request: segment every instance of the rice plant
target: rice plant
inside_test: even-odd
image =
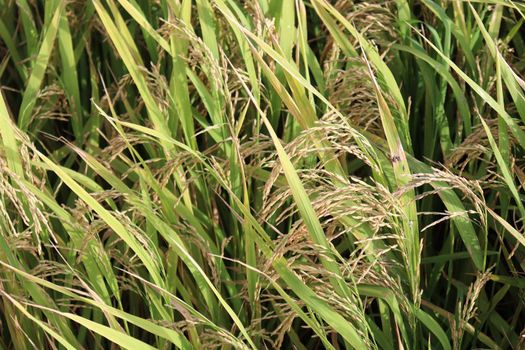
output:
[[[0,349],[519,349],[525,347],[525,231],[525,3],[514,0],[0,0]]]

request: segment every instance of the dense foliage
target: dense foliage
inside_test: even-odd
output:
[[[0,349],[379,349],[517,349],[525,346],[525,240],[523,223],[525,190],[525,4],[509,0],[199,0],[0,0]]]

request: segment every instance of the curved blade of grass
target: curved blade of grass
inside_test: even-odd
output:
[[[218,43],[216,35],[216,22],[210,2],[207,0],[195,0],[198,13],[198,17],[202,33],[203,40],[207,47],[211,52],[212,56],[216,59],[220,58],[219,57],[219,52]]]
[[[21,19],[25,39],[27,42],[26,49],[28,57],[35,56],[38,45],[38,31],[35,23],[34,16],[27,0],[20,0],[16,1]]]
[[[23,169],[14,128],[13,122],[3,96],[3,93],[0,89],[0,126],[0,134],[2,141],[3,148],[6,153],[7,162],[11,170],[21,178],[25,178]]]
[[[439,196],[449,212],[455,214],[451,219],[458,231],[462,240],[465,245],[474,264],[478,270],[483,271],[485,264],[485,255],[482,249],[475,230],[469,218],[466,210],[461,200],[453,190],[445,183],[437,181],[430,184],[436,189]],[[413,171],[421,173],[431,173],[432,169],[427,165],[415,159],[410,159],[409,164],[413,170]]]
[[[318,15],[321,19],[329,31],[335,41],[347,57],[357,57],[358,53],[352,44],[342,32],[335,21],[323,7],[316,6],[315,9]]]
[[[525,218],[525,210],[517,188],[516,188],[513,177],[508,166],[505,161],[489,128],[484,119],[480,115],[479,118],[482,124],[484,129],[497,162],[498,166],[499,166],[507,186],[511,192],[514,198],[522,218]]]
[[[126,0],[118,0],[120,4],[147,33],[167,52],[173,57],[173,68],[170,83],[170,87],[171,97],[177,107],[177,113],[182,124],[183,131],[187,141],[195,150],[197,146],[194,137],[194,130],[190,100],[188,90],[188,85],[185,73],[187,66],[185,59],[188,45],[186,39],[176,38],[174,34],[169,42],[156,32],[139,8],[138,8]]]
[[[15,63],[16,68],[22,80],[26,82],[28,74],[27,67],[21,63],[21,55],[17,48],[12,36],[7,26],[1,18],[0,20],[0,37],[6,46],[8,51]]]
[[[69,103],[74,111],[71,123],[74,135],[77,140],[82,140],[82,133],[83,129],[82,120],[82,108],[78,80],[79,82],[76,66],[76,61],[73,47],[73,43],[68,20],[65,10],[61,15],[58,32],[58,46],[61,58],[62,68],[62,81],[64,85],[64,90],[68,98]]]
[[[451,323],[457,321],[454,314],[450,313],[447,311],[424,300],[422,300],[422,305],[423,305],[431,310],[444,317]],[[493,340],[484,333],[478,332],[478,339],[484,344],[488,346],[492,349],[499,350],[501,349],[499,345]],[[468,332],[468,333],[473,334],[476,332],[475,328],[469,323],[462,321],[459,326]]]
[[[123,224],[117,219],[106,209],[99,203],[83,188],[64,171],[38,150],[34,149],[35,152],[64,183],[83,201],[99,215],[107,224],[137,255],[145,266],[155,282],[162,287],[164,283],[159,271],[159,267],[145,249],[141,243],[127,231]]]
[[[33,283],[25,281],[22,281],[22,287],[23,292],[18,291],[18,285],[13,289],[17,291],[23,293],[21,294],[27,293],[33,300],[41,305],[45,305],[55,307],[55,304],[49,295],[44,292],[43,290]],[[61,336],[71,343],[78,349],[80,346],[72,332],[71,327],[67,322],[53,313],[44,312],[45,316],[54,329],[60,330]],[[23,268],[18,256],[17,255],[17,251],[13,249],[12,245],[7,242],[5,235],[0,235],[0,263],[7,261],[9,264]],[[2,219],[0,216],[0,224],[3,224]]]
[[[141,63],[135,59],[134,51],[137,51],[135,45],[128,46],[127,42],[121,34],[107,12],[103,7],[99,0],[94,0],[93,3],[95,7],[96,11],[105,27],[112,41],[120,55],[134,82],[146,106],[150,119],[157,130],[162,133],[169,135],[169,129],[161,112],[149,89],[143,74],[140,69]],[[126,33],[129,34],[126,29]]]
[[[85,318],[71,313],[48,309],[46,310],[54,312],[59,315],[67,318],[85,327],[89,330],[100,335],[123,348],[130,350],[142,349],[147,350],[155,350],[156,348],[145,343],[124,333]],[[40,306],[32,305],[38,308]]]
[[[168,53],[172,54],[171,49],[169,42],[164,39],[161,35],[157,33],[146,17],[144,15],[140,9],[127,0],[117,0],[119,4],[123,7],[136,22]]]
[[[218,290],[216,286],[212,282],[201,267],[186,249],[183,242],[177,234],[168,226],[163,222],[159,220],[153,220],[152,223],[168,243],[175,249],[179,256],[183,259],[194,275],[196,274],[200,276],[199,278],[203,284],[206,284],[216,297],[232,319],[246,340],[253,349],[257,348],[253,342],[248,332],[237,315]],[[145,213],[145,215],[150,215],[149,213]]]
[[[145,205],[141,198],[124,184],[121,180],[116,177],[99,162],[95,158],[84,152],[77,150],[78,153],[90,167],[116,190],[127,195],[128,201],[137,207],[140,207],[146,217],[152,222],[161,220],[153,213],[153,209]],[[207,290],[205,281],[194,274],[194,277],[197,281],[199,285],[211,311],[215,309],[211,293]],[[153,176],[144,171],[141,172],[137,171],[137,172],[145,182],[152,185],[155,180]],[[201,227],[199,231],[205,233],[201,236],[212,246],[213,252],[218,251],[213,241],[209,239],[207,234]],[[184,218],[193,223],[193,222],[198,223],[197,219],[192,219],[191,213],[183,212]],[[184,206],[174,205],[169,208],[170,211],[174,209],[180,212]],[[199,228],[200,224],[195,227]],[[156,228],[155,224],[152,225]]]
[[[383,300],[387,304],[391,311],[394,316],[397,325],[400,329],[402,340],[406,343],[407,347],[411,348],[410,339],[408,335],[407,330],[405,326],[405,321],[398,302],[393,292],[386,288],[380,286],[360,284],[356,287],[360,295],[365,296],[377,298]]]
[[[45,75],[46,71],[53,48],[63,10],[65,5],[65,1],[61,1],[55,11],[51,21],[46,27],[46,31],[43,38],[38,54],[33,63],[30,77],[27,83],[27,86],[23,94],[20,110],[18,117],[18,125],[24,132],[28,128],[37,99],[37,95]]]
[[[448,336],[436,320],[426,313],[420,309],[416,309],[414,312],[419,320],[433,333],[441,344],[444,350],[451,350],[452,348],[450,344],[449,338]]]
[[[474,7],[469,3],[469,5],[479,28],[487,44],[490,53],[494,60],[500,64],[501,74],[508,90],[520,115],[522,120],[525,122],[525,98],[523,94],[523,90],[520,90],[519,83],[524,81],[516,74],[503,57],[499,51],[490,33],[488,32]],[[521,88],[525,89],[524,84]]]
[[[27,311],[21,304],[4,291],[0,289],[0,294],[4,295],[20,312],[32,321],[36,323],[40,327],[53,338],[56,340],[68,350],[75,350],[77,349],[58,333],[53,330],[53,329]],[[4,263],[0,261],[0,263]]]
[[[470,134],[471,122],[471,118],[470,107],[463,91],[455,79],[445,66],[432,58],[421,49],[411,46],[393,44],[393,48],[407,52],[421,59],[431,66],[433,70],[442,76],[447,82],[452,90],[458,105],[459,112],[461,113],[466,134]]]
[[[53,283],[32,275],[0,261],[3,266],[13,271],[17,274],[29,280],[42,286],[59,292],[74,299],[94,306],[117,317],[127,321],[151,333],[170,341],[174,344],[183,349],[187,349],[191,348],[191,344],[180,334],[174,330],[160,326],[143,318],[135,316],[93,299],[86,298],[80,295],[83,292],[63,287]]]
[[[317,321],[314,317],[312,317],[302,310],[302,309],[292,297],[275,281],[271,277],[266,275],[263,271],[261,271],[254,267],[236,260],[236,262],[244,266],[248,269],[266,278],[268,281],[283,298],[287,302],[290,307],[316,334],[324,345],[326,349],[335,350],[334,346],[328,341],[326,332]],[[285,258],[280,258],[281,261],[285,262]],[[270,252],[266,255],[270,258]]]
[[[167,137],[161,133],[153,129],[132,123],[122,121],[109,117],[113,121],[121,125],[153,137],[159,140],[170,143],[189,153],[203,165],[214,177],[221,185],[224,189],[228,190],[229,188],[220,175],[205,161],[205,157],[197,151],[193,150],[186,145],[170,137]],[[261,239],[260,243],[265,242],[258,247],[263,250],[266,255],[269,251],[264,250],[267,245],[273,248],[273,243],[258,222],[253,216],[249,208],[244,206],[243,202],[239,199],[233,196],[239,208],[248,220],[252,227],[256,228],[258,235],[257,234],[258,239]]]
[[[431,0],[422,0],[423,4],[436,15],[436,17],[440,19],[442,24],[453,34],[460,46],[468,64],[471,70],[475,70],[475,58],[473,54],[467,38],[465,37],[464,33],[452,20],[446,13],[445,9]]]
[[[512,133],[516,138],[521,147],[525,149],[525,132],[517,125],[515,121],[508,113],[502,105],[500,104],[493,98],[479,85],[471,78],[451,60],[438,49],[435,45],[416,30],[416,31],[428,45],[432,47],[461,78],[489,105],[501,116]]]
[[[60,220],[71,240],[74,248],[85,252],[81,256],[87,275],[92,283],[94,288],[101,296],[104,301],[109,303],[111,298],[103,279],[105,279],[112,292],[114,297],[121,303],[118,283],[111,264],[110,259],[103,247],[98,240],[89,239],[86,244],[84,233],[78,228],[70,224],[75,221],[71,215],[63,208],[48,194],[42,191],[29,182],[25,181],[24,185],[56,215]]]
[[[306,285],[292,272],[287,268],[286,263],[281,257],[273,263],[274,268],[278,271],[279,275],[294,292],[298,297],[322,317],[324,321],[328,323],[335,330],[351,345],[356,349],[365,349],[369,347],[365,344],[353,325],[332,309],[322,300]]]
[[[518,231],[504,219],[494,211],[492,209],[488,208],[487,207],[487,212],[506,229],[521,245],[525,246],[525,237],[523,234]]]

